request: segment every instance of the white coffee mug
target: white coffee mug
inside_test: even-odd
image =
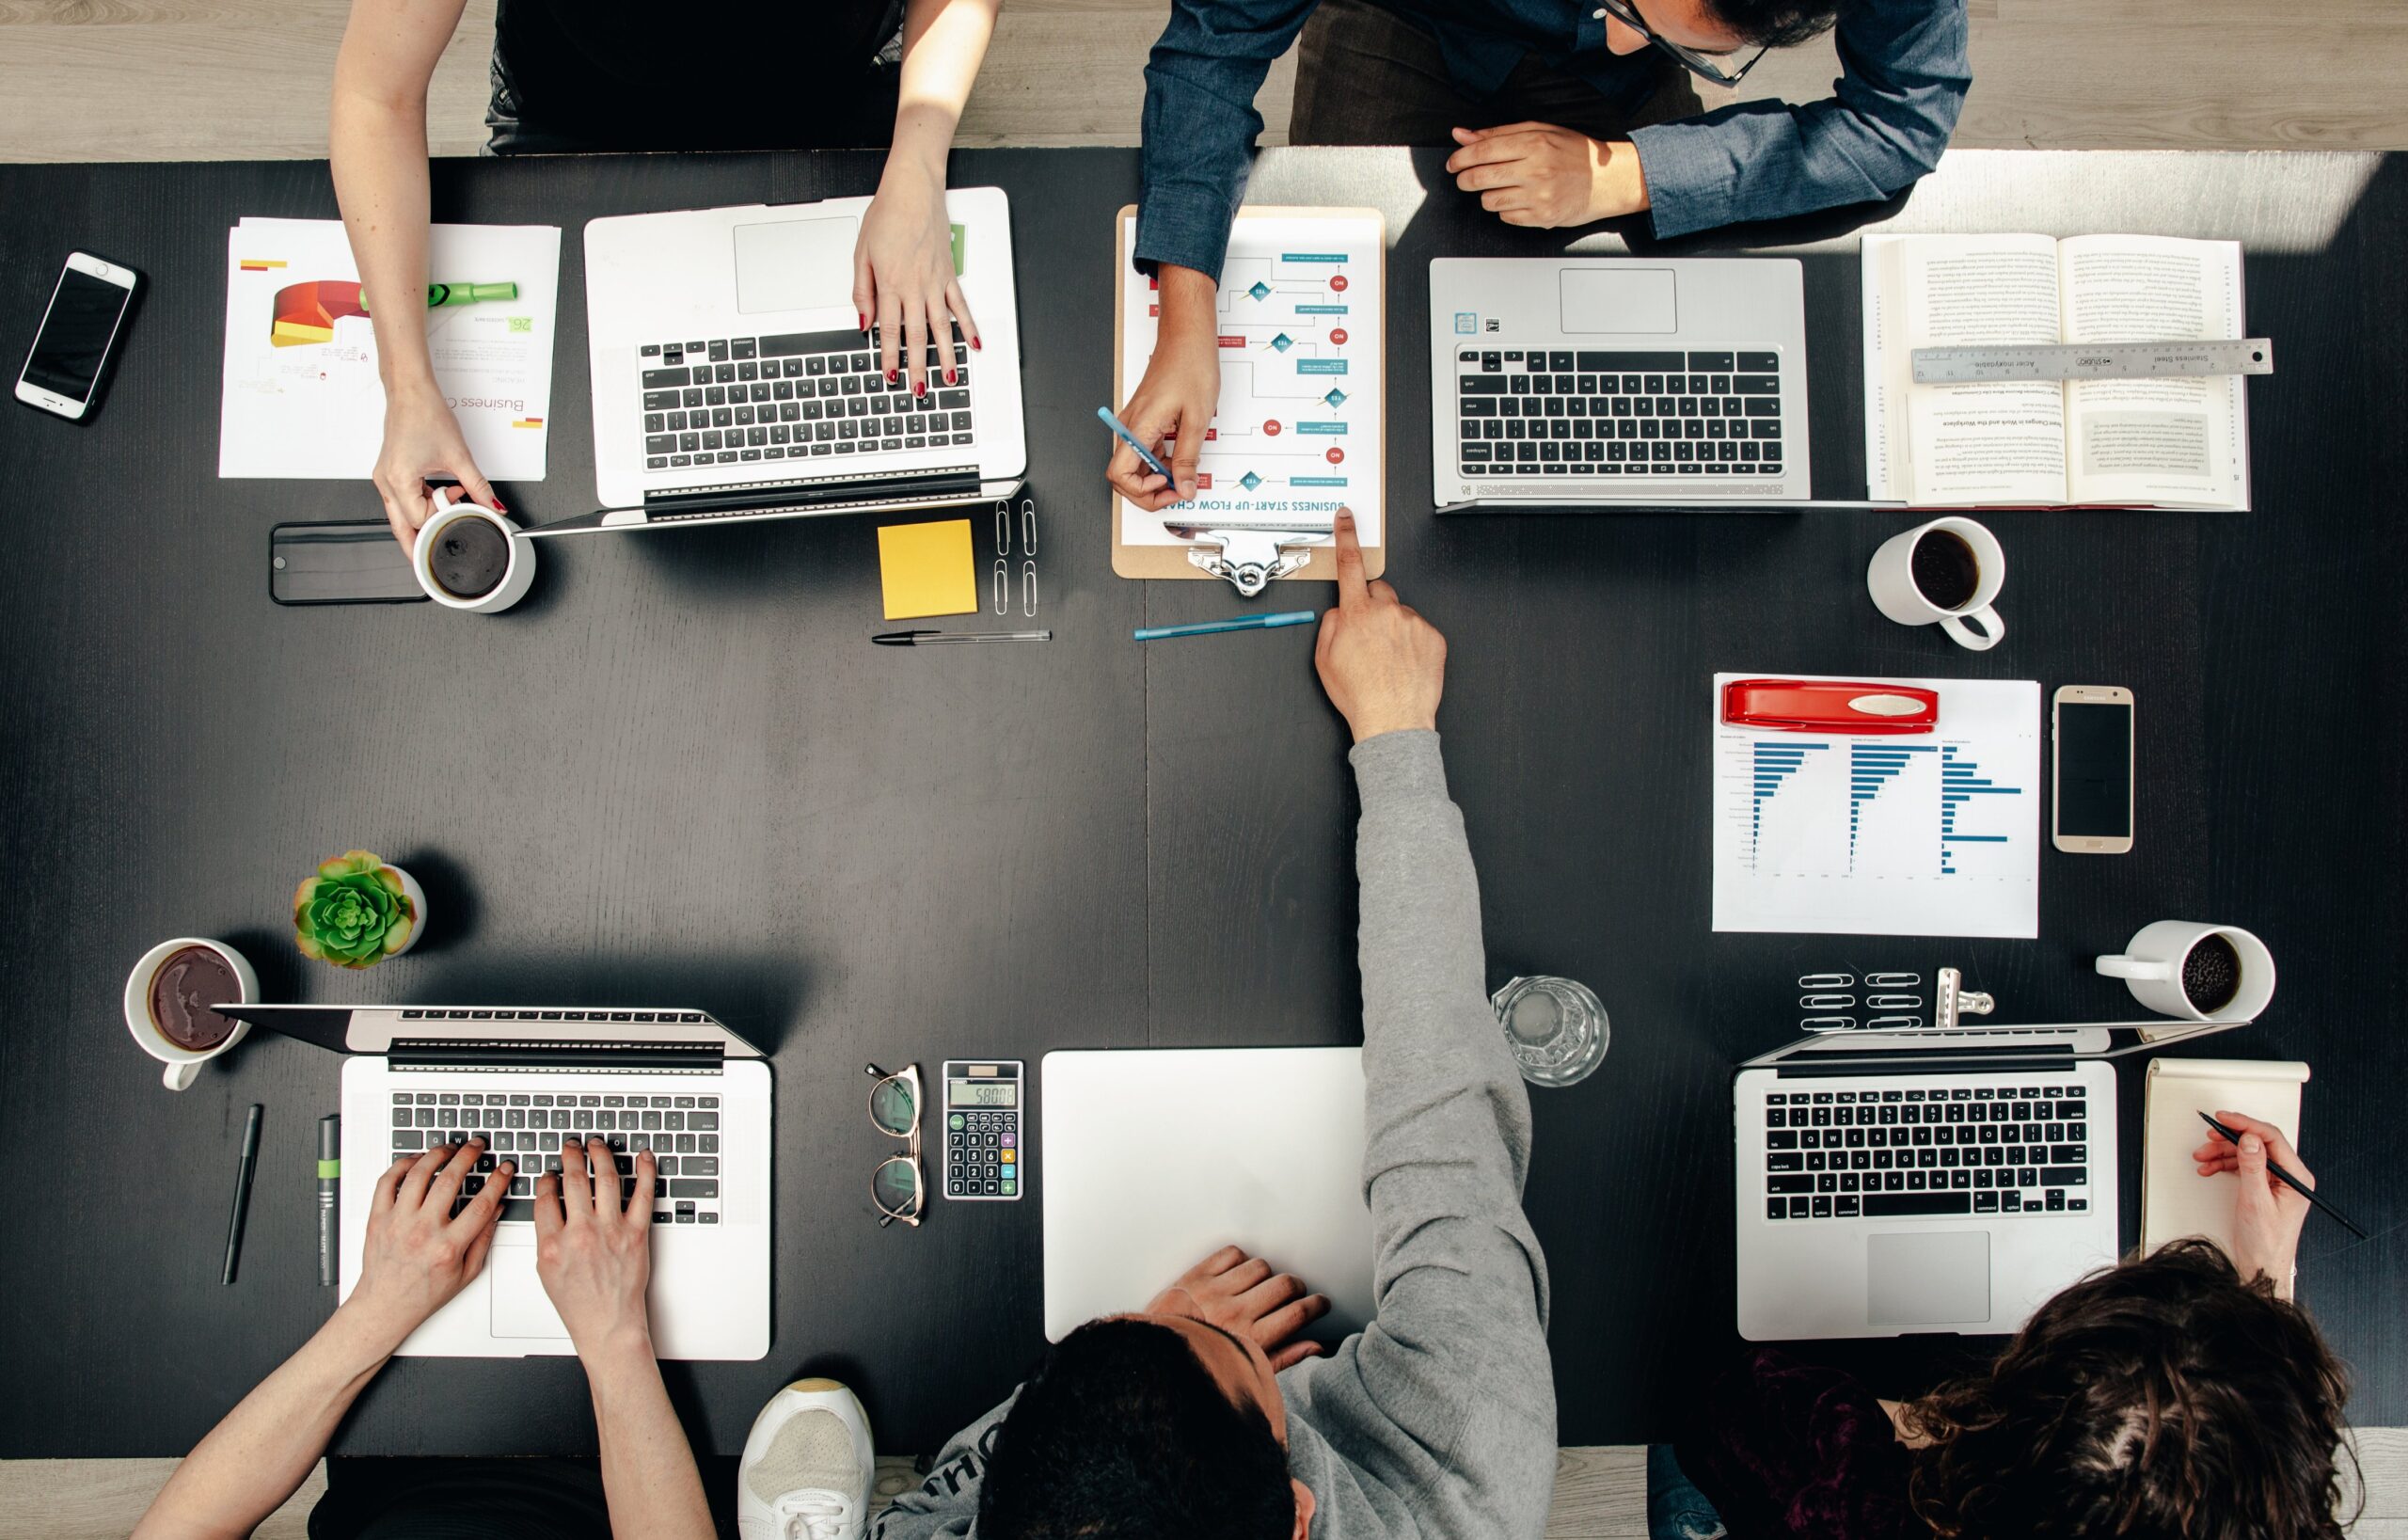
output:
[[[1866,581],[1871,597],[1884,615],[1904,626],[1937,624],[1961,647],[1987,651],[2004,638],[2005,625],[1992,606],[2002,587],[2005,569],[2003,549],[1986,527],[1969,518],[1954,516],[1936,519],[1893,536],[1877,549],[1869,565]],[[1926,597],[1913,580],[1912,559],[1916,547],[1927,534],[1949,534],[1962,540],[1974,557],[1977,578],[1974,592],[1964,603],[1953,609],[1942,608]],[[1978,631],[1965,623],[1969,621],[1978,623]]]
[[[455,610],[480,613],[493,613],[507,610],[524,597],[532,583],[536,564],[533,543],[522,537],[518,525],[499,512],[465,500],[453,502],[436,512],[420,529],[412,552],[413,573],[423,591],[437,603]],[[444,529],[461,519],[481,519],[499,529],[507,543],[509,557],[499,584],[480,598],[464,598],[447,591],[434,577],[431,563]]]
[[[129,976],[123,998],[125,1023],[137,1044],[166,1066],[162,1080],[166,1088],[180,1092],[193,1084],[201,1064],[233,1046],[246,1035],[247,1024],[237,1022],[231,1034],[213,1048],[198,1051],[185,1048],[166,1037],[150,1015],[150,997],[154,976],[170,956],[189,946],[207,947],[228,962],[238,983],[240,1003],[255,1002],[260,989],[253,968],[241,954],[224,943],[205,938],[184,937],[165,941],[147,951]]]
[[[2261,1013],[2273,996],[2276,976],[2270,951],[2258,938],[2236,927],[2184,921],[2160,921],[2145,926],[2133,935],[2123,954],[2097,958],[2097,973],[2125,980],[2135,1000],[2159,1014],[2197,1022],[2250,1021]],[[2241,978],[2232,998],[2213,1012],[2200,1011],[2191,1001],[2183,986],[2184,966],[2193,949],[2209,936],[2220,936],[2234,949]]]

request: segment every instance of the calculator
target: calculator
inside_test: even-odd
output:
[[[1015,1200],[1021,1196],[1026,1151],[1022,1139],[1024,1081],[1022,1061],[946,1060],[943,1064],[942,1108],[943,1115],[943,1194],[951,1199]]]

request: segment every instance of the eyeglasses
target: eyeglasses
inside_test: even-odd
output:
[[[921,1165],[920,1110],[922,1098],[920,1073],[916,1063],[892,1075],[871,1063],[864,1072],[877,1079],[869,1096],[869,1115],[880,1133],[908,1142],[908,1152],[883,1160],[873,1174],[872,1197],[881,1214],[880,1228],[898,1221],[917,1228],[925,1200],[925,1183]]]
[[[1656,34],[1628,0],[1596,0],[1602,14],[1609,15],[1640,34],[1648,42],[1670,56],[1691,72],[1712,84],[1725,87],[1736,86],[1761,59],[1769,48],[1760,48],[1735,71],[1727,65],[1737,54],[1709,55],[1667,40]]]

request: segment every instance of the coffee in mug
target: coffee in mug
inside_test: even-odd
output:
[[[1956,643],[1972,650],[1987,650],[2004,638],[2004,625],[1993,605],[2003,585],[2005,565],[2003,550],[1992,533],[1973,519],[1953,516],[1930,521],[1888,539],[1874,554],[1866,574],[1867,589],[1877,609],[1889,619],[1907,626],[1938,625]]]
[[[440,605],[454,610],[491,614],[508,609],[525,596],[531,585],[536,561],[532,541],[522,538],[517,525],[497,511],[460,500],[438,508],[420,529],[412,551],[412,567],[420,589]]]
[[[2160,1014],[2198,1022],[2229,1022],[2254,1019],[2263,1011],[2274,993],[2275,972],[2270,951],[2257,936],[2236,927],[2180,921],[2160,921],[2142,927],[2121,954],[2098,958],[2096,972],[2125,980],[2135,1000]]]
[[[240,979],[222,955],[211,947],[192,944],[170,954],[151,975],[148,1005],[152,1023],[170,1042],[189,1052],[206,1053],[218,1047],[233,1034],[239,1024],[217,1013],[216,1006],[243,1003],[244,993]]]
[[[1972,547],[1962,536],[1948,529],[1926,529],[1916,541],[1909,559],[1910,574],[1916,590],[1934,606],[1953,612],[1971,603],[1980,585],[1981,566]]]
[[[483,519],[460,518],[448,521],[434,540],[428,564],[432,577],[451,596],[470,603],[484,599],[502,584],[510,560],[510,538],[492,524]]]
[[[2195,1011],[2210,1017],[2227,1006],[2240,992],[2242,980],[2242,961],[2232,943],[2221,932],[2210,932],[2194,943],[2183,961],[2180,976],[2184,995]]]

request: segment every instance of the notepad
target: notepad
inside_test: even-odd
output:
[[[880,527],[878,533],[885,618],[889,620],[974,613],[978,608],[971,524],[966,518],[947,521]]]
[[[2303,1084],[2310,1077],[2310,1067],[2303,1062],[2159,1057],[2149,1064],[2145,1119],[2141,1246],[2145,1254],[2176,1238],[2202,1234],[2230,1250],[2233,1241],[2236,1175],[2199,1176],[2191,1154],[2212,1135],[2196,1114],[2229,1109],[2274,1125],[2296,1146],[2299,1135]]]

